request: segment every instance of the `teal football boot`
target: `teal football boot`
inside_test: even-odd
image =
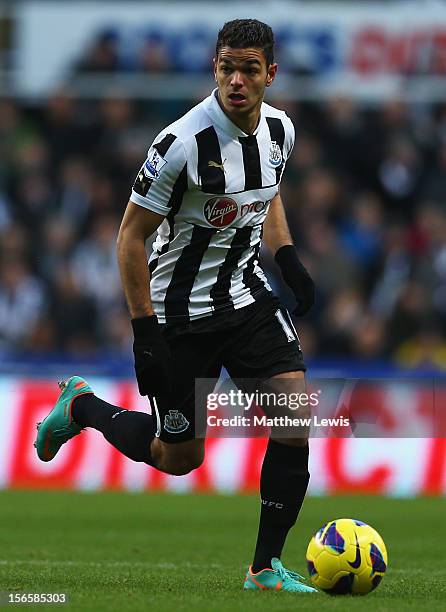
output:
[[[82,395],[94,393],[92,389],[84,379],[78,376],[74,376],[64,381],[58,383],[61,393],[55,405],[49,414],[41,423],[37,423],[37,437],[34,445],[37,451],[38,457],[43,461],[47,462],[52,460],[64,443],[81,432],[82,428],[73,421],[72,414],[72,403],[74,399]]]
[[[304,578],[299,574],[288,570],[284,568],[281,562],[278,558],[272,558],[271,563],[272,569],[265,569],[257,573],[253,573],[250,566],[245,579],[244,586],[244,590],[269,590],[284,591],[306,593],[317,593],[317,590],[307,585],[303,582]]]

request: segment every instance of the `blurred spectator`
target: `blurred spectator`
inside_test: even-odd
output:
[[[340,200],[342,192],[342,187],[340,182],[332,172],[326,169],[318,168],[310,170],[303,181],[301,187],[301,203],[302,210],[300,214],[307,219],[315,219],[319,217],[332,221],[336,219],[339,215]]]
[[[86,230],[102,218],[103,215],[111,215],[117,210],[122,210],[124,201],[120,198],[118,202],[115,185],[110,176],[106,171],[92,175],[89,207],[86,222]],[[131,188],[127,186],[128,196]]]
[[[58,343],[58,348],[77,355],[93,353],[96,349],[98,340],[98,312],[93,298],[85,294],[82,290],[82,279],[79,279],[69,265],[60,265],[54,275],[54,282],[51,289],[51,297],[50,316]]]
[[[7,350],[19,350],[26,347],[29,337],[33,332],[40,318],[43,314],[45,306],[45,293],[42,283],[32,275],[29,269],[24,262],[17,259],[12,260],[4,259],[0,266],[0,347]]]
[[[295,177],[301,180],[311,170],[322,165],[323,159],[322,150],[319,141],[307,133],[298,134],[298,136],[290,159],[287,165],[287,176],[288,182],[293,180]]]
[[[363,129],[364,119],[354,101],[345,97],[335,97],[326,104],[326,114],[324,118],[323,133],[324,150],[328,158],[342,176],[343,180],[349,180],[353,187],[356,180],[356,173],[362,171],[363,158],[366,154],[370,159],[370,144],[365,148],[364,127]]]
[[[69,260],[74,245],[75,233],[72,225],[62,218],[55,217],[49,220],[44,227],[43,232],[43,243],[47,246],[39,257],[38,262],[38,269],[41,275],[46,281],[50,283],[54,281],[59,271]]]
[[[388,226],[387,228],[382,256],[382,262],[381,271],[372,293],[371,300],[371,307],[372,311],[382,316],[386,317],[390,315],[397,301],[406,282],[409,280],[413,265],[409,245],[408,232],[406,226],[396,224]]]
[[[361,360],[377,360],[387,356],[387,340],[385,330],[385,324],[384,320],[375,316],[370,314],[365,314],[358,322],[352,333],[351,350],[350,354]]]
[[[334,294],[328,302],[324,312],[321,318],[320,327],[321,348],[322,354],[329,355],[349,355],[352,349],[352,345],[351,341],[352,333],[357,327],[363,315],[365,307],[360,291],[352,287],[347,287]]]
[[[334,227],[320,220],[314,221],[307,227],[306,234],[308,253],[310,263],[309,267],[315,281],[318,295],[327,299],[333,294],[345,288],[357,284],[359,270],[356,262],[350,258],[342,247]]]
[[[92,179],[86,161],[79,157],[77,158],[69,158],[63,163],[60,170],[59,199],[58,213],[63,221],[71,225],[73,229],[77,231],[81,228],[87,217],[91,204]]]
[[[95,137],[91,130],[84,129],[85,122],[85,117],[82,117],[79,105],[70,94],[68,91],[61,90],[49,97],[43,110],[42,127],[42,132],[49,149],[52,166],[56,171],[65,158],[75,156],[82,152],[87,153],[90,142],[90,138]]]
[[[120,352],[125,354],[131,352],[132,346],[132,334],[129,316],[126,310],[122,304],[122,307],[106,314],[101,327],[103,335],[103,340],[104,344],[108,349],[112,349],[114,355]]]
[[[28,262],[31,260],[31,248],[27,240],[27,232],[24,226],[17,223],[12,223],[3,230],[0,234],[0,262],[22,260]]]
[[[109,215],[105,215],[96,220],[90,235],[79,243],[74,252],[72,260],[72,269],[80,286],[85,294],[92,297],[103,316],[106,311],[112,310],[122,301],[122,293],[116,255],[116,242],[119,223],[118,219]]]
[[[423,322],[433,317],[432,304],[432,296],[419,281],[412,280],[403,285],[388,322],[388,336],[391,346],[397,347],[410,338],[419,331]]]
[[[380,255],[384,230],[383,229],[382,206],[375,194],[369,192],[358,195],[353,201],[351,209],[344,219],[339,228],[340,240],[346,250],[350,253],[351,257],[359,261],[365,271],[375,264]]]
[[[446,211],[436,207],[425,207],[420,212],[418,219],[421,230],[424,230],[425,246],[424,252],[420,254],[415,269],[415,275],[423,285],[427,293],[431,296],[434,309],[440,316],[446,315]]]
[[[428,200],[431,200],[441,202],[445,205],[444,201],[446,192],[446,133],[441,146],[437,152],[435,160],[428,172],[425,181],[422,191],[423,196]]]
[[[114,30],[105,30],[99,34],[89,47],[84,57],[79,62],[75,68],[76,72],[83,73],[108,72],[115,71],[118,67],[118,52],[117,48],[118,42],[118,36]]]
[[[9,226],[11,219],[11,205],[8,199],[5,194],[0,191],[0,232]]]
[[[387,151],[379,166],[378,173],[379,182],[385,196],[391,207],[390,211],[395,218],[399,218],[408,214],[408,208],[412,207],[415,194],[418,187],[422,171],[422,166],[420,157],[413,143],[406,137],[399,137],[393,139],[389,142]]]
[[[151,73],[164,73],[169,72],[172,68],[169,58],[169,50],[167,46],[166,40],[163,36],[153,33],[146,38],[143,45],[138,54],[139,66],[143,71]]]
[[[122,96],[117,95],[117,92],[111,92],[111,96],[105,99],[100,106],[100,126],[95,147],[95,166],[99,173],[104,172],[107,176],[107,180],[113,179],[117,184],[128,179],[130,170],[126,164],[129,142],[135,138],[140,145],[139,158],[145,155],[148,147],[148,143],[143,144],[141,140],[141,126],[137,120],[133,102]],[[132,174],[136,174],[136,170],[132,168]],[[132,163],[135,158],[131,158]]]
[[[34,233],[36,237],[40,238],[39,233],[43,224],[52,212],[55,204],[53,192],[48,178],[43,173],[31,173],[20,178],[15,195],[17,207],[16,208],[16,219],[24,226]]]
[[[11,99],[0,99],[0,187],[9,188],[11,187],[12,176],[13,170],[17,168],[18,162],[17,158],[22,148],[35,139],[36,131],[31,120],[27,116],[26,118],[16,102]]]

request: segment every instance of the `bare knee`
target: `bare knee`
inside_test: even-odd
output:
[[[202,465],[204,457],[196,456],[186,456],[179,458],[175,458],[175,460],[167,463],[165,471],[171,475],[180,476],[185,475],[200,467]]]
[[[157,438],[152,445],[151,450],[157,469],[163,472],[171,475],[180,476],[188,474],[202,465],[204,458],[204,441],[199,443],[196,440],[176,445],[164,443]]]

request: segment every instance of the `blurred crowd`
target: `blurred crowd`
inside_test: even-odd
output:
[[[281,189],[295,243],[317,286],[317,304],[310,314],[297,322],[306,358],[339,356],[365,361],[385,358],[408,368],[423,365],[446,368],[446,106],[410,106],[396,99],[374,108],[361,108],[347,98],[338,98],[324,103],[276,104],[286,110],[296,124],[296,144]],[[60,91],[38,106],[25,106],[12,99],[0,100],[0,351],[47,354],[63,351],[89,357],[106,350],[113,355],[130,352],[130,327],[119,278],[115,249],[118,228],[134,179],[150,143],[159,130],[198,101],[154,104],[110,95],[99,101],[78,100]],[[275,290],[291,309],[294,303],[268,252],[262,252],[262,262]]]
[[[140,27],[134,30],[122,28],[107,28],[94,33],[93,37],[89,40],[73,67],[73,75],[91,75],[103,73],[110,75],[114,73],[159,73],[163,74],[180,73],[208,74],[215,51],[215,37],[217,33],[201,25],[178,34],[174,36],[161,26],[151,23],[149,28]],[[315,69],[306,54],[296,49],[296,43],[289,40],[289,32],[279,32],[275,36],[275,52],[283,72],[299,75],[311,75]]]
[[[173,41],[160,29],[152,28],[147,33],[141,32],[129,32],[125,35],[115,29],[111,28],[101,31],[93,37],[74,66],[74,73],[83,74],[125,72],[151,72],[158,73],[181,72],[208,73],[213,55],[214,37],[201,29],[187,34],[187,39],[180,41]]]

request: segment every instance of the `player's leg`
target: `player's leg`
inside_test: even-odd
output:
[[[158,419],[158,429],[157,434],[151,445],[151,455],[157,468],[164,472],[175,475],[185,474],[200,466],[204,459],[206,431],[196,421],[196,410],[205,410],[205,400],[207,395],[213,391],[215,382],[219,377],[222,365],[221,356],[222,341],[216,339],[214,331],[207,331],[208,322],[204,319],[193,323],[187,328],[172,328],[165,337],[171,349],[173,360],[174,388],[168,403],[158,403],[156,407]],[[197,386],[198,380],[203,382]]]
[[[118,406],[113,405],[95,396],[92,388],[82,377],[74,376],[60,383],[61,393],[55,405],[43,422],[37,425],[38,432],[35,444],[39,458],[44,461],[51,461],[64,443],[80,433],[85,427],[91,427],[101,432],[108,442],[128,457],[135,461],[144,462],[152,465],[152,458],[150,452],[150,444],[155,435],[157,426],[155,417],[146,413],[135,411],[130,411]]]
[[[284,569],[279,560],[287,535],[296,521],[305,496],[309,480],[307,430],[288,431],[283,436],[276,430],[273,439],[269,440],[262,467],[260,488],[261,498],[261,508],[259,528],[253,564],[246,575],[245,588],[286,590],[302,592],[316,592],[304,584],[299,576]],[[285,390],[300,393],[305,390],[304,363],[297,336],[288,314],[276,300],[270,300],[254,310],[240,329],[231,348],[232,352],[225,355],[224,363],[233,379],[244,379],[252,389],[258,380],[265,382],[270,392],[272,388],[279,392]]]
[[[87,383],[79,377],[73,377],[62,384],[62,393],[57,404],[43,424],[39,424],[39,433],[36,445],[40,459],[50,461],[55,455],[63,443],[88,426],[102,433],[105,439],[124,455],[135,461],[149,464],[164,472],[174,475],[183,475],[198,467],[204,460],[204,439],[191,440],[177,444],[167,444],[156,437],[157,425],[156,416],[115,406],[95,396]],[[65,427],[67,431],[63,437],[53,435],[56,425],[56,431]],[[65,411],[65,407],[71,404],[71,409]]]
[[[309,481],[308,461],[309,457],[309,451],[307,433],[303,428],[296,431],[295,437],[270,437],[262,466],[260,485],[261,510],[258,535],[252,568],[253,573],[258,572],[265,568],[271,567],[271,559],[276,558],[280,559],[287,535],[296,522],[305,497]],[[304,373],[300,371],[295,371],[276,376],[268,381],[268,390],[276,389],[276,393],[305,393]],[[286,429],[287,436],[293,436],[291,429]],[[279,431],[272,435],[283,436]],[[307,416],[300,413],[300,417]],[[286,384],[280,383],[286,380]]]
[[[173,475],[184,475],[199,467],[203,462],[205,454],[205,439],[195,439],[178,443],[167,443],[156,437],[152,442],[151,447],[151,455],[156,466],[161,471]]]
[[[95,396],[92,389],[85,380],[79,377],[73,377],[61,385],[62,392],[55,406],[48,416],[38,427],[38,434],[35,444],[40,459],[50,462],[64,443],[88,427],[94,428],[102,433],[107,441],[125,455],[135,461],[144,462],[170,474],[179,475],[187,473],[201,464],[204,457],[204,439],[194,440],[195,434],[195,378],[218,378],[221,366],[216,350],[211,355],[205,346],[208,340],[199,335],[190,339],[182,333],[178,333],[178,328],[164,330],[172,353],[174,393],[152,400],[152,414],[129,410],[111,404]]]
[[[294,437],[273,437],[269,439],[261,470],[260,488],[261,506],[258,533],[253,562],[247,573],[245,584],[246,589],[269,588],[277,588],[277,584],[281,584],[283,589],[298,592],[315,592],[315,590],[302,582],[302,577],[284,569],[280,560],[287,536],[296,522],[306,494],[309,480],[308,462],[309,456],[308,440],[305,429],[299,428]],[[304,373],[300,370],[273,377],[268,381],[268,392],[275,388],[277,393],[305,393]],[[287,429],[286,436],[294,435],[291,430]],[[285,435],[276,431],[277,436]],[[286,378],[286,385],[282,384]],[[304,417],[302,413],[298,416]]]

